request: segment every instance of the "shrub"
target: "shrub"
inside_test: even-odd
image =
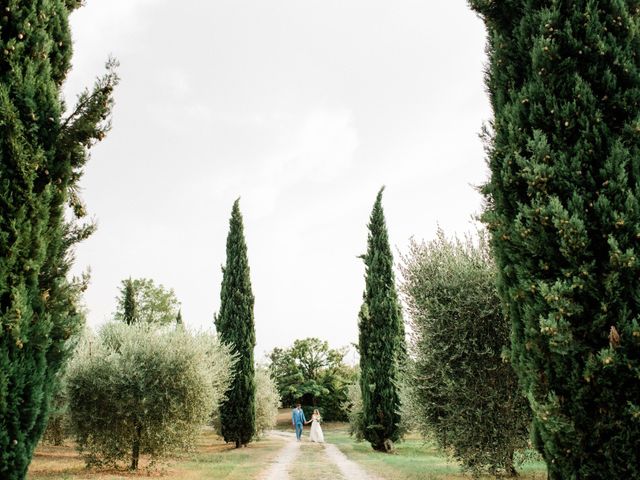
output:
[[[68,402],[66,388],[66,381],[65,377],[62,373],[57,380],[57,391],[53,396],[49,410],[49,416],[47,426],[40,441],[57,446],[63,445],[64,441],[70,434],[70,430],[68,408]]]
[[[358,441],[364,440],[364,424],[362,411],[363,407],[362,400],[362,395],[359,381],[348,386],[348,400],[346,403],[344,408],[348,411],[349,431],[350,435],[354,437]]]
[[[149,454],[152,463],[168,454],[191,447],[201,426],[207,422],[229,384],[232,359],[228,349],[207,335],[192,335],[182,329],[160,332],[142,324],[131,325],[112,323],[104,327],[98,336],[86,339],[70,365],[67,377],[67,386],[71,426],[79,449],[90,465],[119,467],[126,459],[130,460],[130,469],[137,469],[140,454]]]
[[[276,384],[270,375],[269,371],[265,368],[257,368],[255,373],[256,387],[256,429],[258,436],[275,426],[277,421],[278,409],[280,405],[280,399]]]

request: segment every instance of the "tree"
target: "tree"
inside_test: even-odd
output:
[[[390,451],[401,434],[400,401],[398,384],[400,368],[399,364],[405,350],[404,327],[399,302],[397,297],[393,267],[393,258],[389,242],[382,204],[383,189],[380,189],[370,217],[367,253],[363,257],[365,265],[365,281],[366,285],[363,304],[359,316],[360,381],[362,394],[364,437],[377,451]]]
[[[494,115],[491,132],[486,135],[491,178],[482,190],[488,202],[483,218],[491,232],[493,251],[500,271],[499,292],[513,326],[512,355],[514,366],[534,413],[533,440],[547,462],[550,479],[640,478],[640,331],[638,294],[640,213],[639,199],[640,157],[638,106],[640,102],[640,33],[637,1],[599,2],[590,1],[550,2],[472,0],[470,5],[484,18],[488,31],[489,68],[486,79]]]
[[[124,282],[123,309],[123,313],[122,318],[125,323],[129,325],[134,324],[137,320],[137,313],[135,296],[135,292],[132,280],[130,278]]]
[[[163,326],[173,324],[178,316],[180,304],[173,289],[168,289],[160,284],[156,285],[155,280],[144,278],[131,280],[127,279],[122,281],[119,295],[117,299],[117,307],[113,319],[130,323],[127,316],[133,312],[133,321]]]
[[[233,205],[226,247],[226,265],[223,269],[223,277],[221,291],[221,304],[220,311],[215,320],[215,326],[222,342],[230,345],[238,360],[234,370],[234,378],[225,400],[220,409],[221,433],[226,442],[235,442],[236,448],[248,444],[256,433],[255,418],[255,385],[254,356],[255,340],[254,317],[254,298],[251,287],[249,266],[242,217],[239,206],[239,199]]]
[[[181,310],[179,310],[175,320],[176,324],[176,326],[181,327],[183,326],[183,319],[181,314]]]
[[[228,348],[209,335],[191,335],[183,329],[159,331],[148,324],[140,323],[129,325],[113,322],[104,326],[98,336],[86,338],[71,362],[66,378],[71,428],[78,447],[90,466],[122,467],[128,464],[130,469],[137,471],[141,454],[148,455],[152,462],[193,446],[202,426],[208,422],[212,411],[216,408],[230,382],[233,360]]]
[[[46,426],[49,406],[57,384],[56,374],[66,361],[73,342],[83,324],[80,301],[81,292],[86,286],[87,278],[69,279],[74,246],[90,235],[94,228],[93,223],[82,223],[86,210],[79,196],[79,183],[90,147],[103,138],[108,131],[113,89],[117,82],[114,62],[108,62],[106,75],[98,80],[93,89],[81,94],[75,107],[66,115],[61,89],[71,64],[72,45],[67,16],[82,2],[69,0],[44,0],[39,2],[3,2],[0,35],[0,212],[0,400],[0,477],[10,480],[24,478],[34,449]]]
[[[415,422],[424,435],[434,436],[443,449],[450,452],[467,469],[478,475],[482,473],[497,474],[500,470],[515,476],[514,454],[517,450],[526,448],[531,417],[527,402],[520,390],[515,372],[503,356],[510,343],[510,324],[503,314],[496,286],[496,269],[490,254],[485,235],[481,234],[478,245],[468,237],[466,241],[448,240],[439,229],[436,239],[426,244],[411,242],[409,252],[403,259],[401,288],[410,317],[412,358],[416,359],[412,368],[411,382]]]
[[[296,339],[292,346],[286,349],[276,348],[269,353],[268,357],[270,361],[269,367],[271,374],[276,382],[283,405],[291,406],[300,401],[304,407],[319,408],[324,420],[346,420],[346,410],[343,405],[347,398],[348,385],[354,382],[354,370],[344,363],[344,358],[347,352],[347,348],[331,349],[328,343],[317,338]]]

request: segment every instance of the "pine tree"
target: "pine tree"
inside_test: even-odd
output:
[[[181,310],[180,308],[176,317],[176,325],[180,327],[183,327],[183,319],[181,314]]]
[[[640,478],[640,304],[637,297],[640,268],[640,122],[640,18],[638,1],[508,1],[472,0],[471,6],[482,15],[488,30],[490,63],[487,84],[495,117],[488,147],[491,178],[483,189],[488,202],[484,218],[492,234],[494,253],[500,270],[499,291],[513,327],[512,354],[514,366],[534,412],[533,439],[548,464],[550,479],[593,479]]]
[[[238,357],[234,369],[234,378],[230,388],[226,394],[227,398],[220,408],[220,417],[222,434],[226,442],[235,442],[237,448],[250,442],[255,434],[255,388],[254,353],[255,341],[254,318],[254,297],[252,292],[243,223],[238,199],[233,206],[226,246],[226,265],[223,269],[223,277],[221,291],[221,309],[215,320],[216,328],[222,342],[231,346],[232,350]]]
[[[125,283],[124,301],[124,305],[123,320],[126,324],[131,325],[137,321],[137,316],[135,296],[135,291],[133,283],[130,277]]]
[[[360,383],[362,392],[364,436],[371,444],[374,449],[380,451],[391,451],[394,443],[400,438],[400,404],[398,383],[401,364],[405,352],[404,329],[399,301],[396,292],[392,253],[390,248],[382,204],[383,188],[377,196],[370,219],[367,252],[363,257],[366,269],[366,286],[363,303],[359,316]]]
[[[68,273],[72,263],[74,245],[92,233],[93,225],[79,222],[87,214],[78,194],[78,183],[88,157],[87,150],[104,136],[109,126],[108,118],[112,103],[112,91],[117,81],[114,62],[109,62],[107,74],[97,82],[93,90],[84,92],[69,115],[65,117],[65,106],[61,100],[62,86],[70,66],[72,45],[67,16],[82,3],[76,0],[40,0],[42,1],[3,2],[0,18],[0,370],[0,478],[11,480],[24,478],[34,449],[46,425],[50,403],[57,384],[55,380],[84,321],[79,299],[88,279],[68,280]]]

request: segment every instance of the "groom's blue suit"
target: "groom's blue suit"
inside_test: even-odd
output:
[[[301,438],[304,423],[306,422],[306,418],[302,409],[295,408],[292,413],[292,422],[295,427],[296,437],[299,441]]]

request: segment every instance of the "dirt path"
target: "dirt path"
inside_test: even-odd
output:
[[[296,461],[301,451],[301,444],[307,444],[309,441],[298,442],[295,438],[295,434],[289,432],[271,431],[270,435],[288,439],[286,445],[279,453],[272,465],[260,476],[260,480],[288,480],[290,476],[289,473],[296,465]],[[323,455],[316,457],[316,459],[321,458],[330,465],[336,467],[344,478],[350,480],[379,480],[369,475],[357,464],[349,459],[333,444],[327,443],[322,445],[322,449]]]
[[[260,476],[260,480],[287,480],[289,477],[288,470],[291,465],[293,465],[300,451],[300,442],[295,441],[295,435],[284,432],[273,431],[268,434],[281,438],[284,437],[289,440],[285,445],[269,468]]]
[[[353,480],[377,480],[377,478],[371,476],[364,471],[358,464],[347,458],[345,454],[340,451],[336,445],[328,443],[325,446],[325,452],[328,458],[335,464],[346,479]]]

